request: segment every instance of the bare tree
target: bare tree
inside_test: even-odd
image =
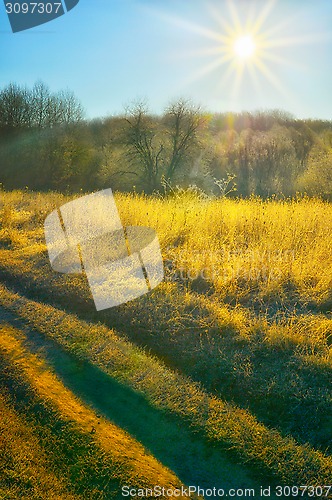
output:
[[[60,122],[67,125],[71,123],[76,123],[82,120],[84,112],[82,107],[80,103],[77,99],[73,92],[67,89],[60,92],[53,97],[54,103],[54,107],[57,112],[57,116]]]
[[[0,92],[0,128],[7,131],[22,129],[29,127],[31,123],[31,108],[29,103],[31,98],[29,91],[25,87],[23,88],[16,84],[11,83]]]
[[[161,175],[162,161],[162,157],[164,149],[162,134],[158,125],[158,120],[154,117],[149,115],[147,107],[144,102],[139,102],[127,111],[126,122],[128,126],[125,137],[125,142],[128,149],[128,153],[131,163],[139,163],[142,168],[142,175],[149,191],[151,192],[159,187]]]
[[[63,91],[53,95],[46,84],[38,80],[31,90],[16,84],[10,84],[0,91],[0,128],[9,132],[15,130],[19,130],[31,128],[39,129],[50,128],[57,125],[66,125],[79,122],[83,116],[83,111],[81,105],[72,92],[68,91]]]
[[[204,124],[204,120],[200,108],[193,106],[188,100],[180,99],[169,106],[166,110],[163,120],[166,126],[167,132],[170,142],[170,150],[168,156],[168,166],[167,164],[165,175],[168,180],[172,180],[179,169],[187,164],[196,152],[199,144],[198,133]]]
[[[32,109],[33,125],[39,129],[44,128],[48,120],[51,96],[50,91],[48,86],[41,81],[37,81],[33,87],[30,105]]]
[[[161,119],[150,115],[145,102],[140,102],[129,108],[126,118],[127,127],[125,137],[125,142],[131,162],[142,168],[142,179],[146,185],[148,190],[152,191],[160,188],[161,177],[166,178],[168,182],[173,180],[176,174],[187,166],[193,161],[194,155],[198,153],[198,132],[204,122],[201,112],[187,101],[183,100],[178,100],[167,108]]]

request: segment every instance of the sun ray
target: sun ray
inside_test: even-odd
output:
[[[319,43],[328,39],[330,40],[332,37],[331,33],[323,33],[319,34],[314,34],[299,36],[285,37],[277,39],[270,39],[264,43],[264,48],[272,48],[289,46],[296,45],[303,45],[315,43]]]
[[[159,12],[159,16],[165,20],[183,29],[187,29],[189,31],[202,35],[206,38],[219,42],[224,42],[226,37],[214,31],[199,25],[193,22],[188,21],[178,17],[169,15],[164,12]]]
[[[231,94],[234,99],[238,94],[239,89],[241,84],[243,75],[245,68],[245,63],[238,65],[236,69],[236,75],[235,80],[233,84],[232,92]]]
[[[190,84],[200,79],[207,74],[219,68],[223,65],[230,61],[232,57],[228,54],[222,57],[215,60],[201,68],[195,73],[189,77],[185,80],[186,84]]]
[[[292,96],[287,92],[285,88],[282,84],[280,80],[276,77],[262,60],[256,60],[256,65],[261,72],[264,77],[272,84],[274,88],[278,91],[285,97],[290,100]]]
[[[262,87],[261,82],[258,77],[256,70],[257,69],[255,65],[248,65],[248,71],[250,79],[253,84],[254,87],[257,94],[261,94],[262,90]]]
[[[172,54],[173,59],[184,59],[196,57],[206,56],[223,55],[228,54],[228,50],[225,47],[221,46],[215,46],[213,47],[212,47],[201,49],[186,50],[182,51],[177,51],[176,53]]]
[[[269,0],[264,7],[261,12],[255,23],[251,28],[252,33],[255,34],[259,33],[259,32],[267,18],[275,6],[276,0]]]
[[[208,8],[212,16],[218,23],[223,30],[224,30],[228,37],[233,38],[235,35],[236,31],[233,26],[228,23],[221,17],[220,13],[217,9],[214,4],[208,3]]]
[[[296,17],[292,16],[282,20],[280,22],[269,28],[264,30],[265,31],[259,35],[264,39],[271,39],[277,34],[288,28],[293,25],[296,21]]]
[[[299,69],[300,70],[304,70],[306,69],[305,65],[299,63],[294,61],[278,55],[267,51],[262,49],[261,48],[260,53],[260,54],[263,59],[268,61],[275,62],[281,65]]]
[[[232,75],[236,73],[237,69],[237,65],[236,65],[233,60],[228,66],[225,72],[219,81],[219,83],[218,87],[220,88],[224,88],[227,84],[227,83],[232,76]]]
[[[249,5],[249,9],[247,17],[244,28],[246,32],[250,31],[252,28],[254,22],[255,16],[255,7],[254,3],[250,3]]]
[[[235,7],[233,1],[234,0],[227,0],[227,3],[230,14],[233,22],[234,28],[236,32],[241,32],[241,31],[243,28],[242,24],[239,17],[238,12]]]
[[[284,67],[291,67],[302,71],[307,70],[306,66],[293,61],[287,56],[283,56],[283,48],[320,42],[332,37],[332,33],[307,33],[291,32],[290,28],[298,19],[289,16],[272,26],[268,19],[279,0],[268,0],[262,4],[258,1],[238,3],[233,0],[224,0],[222,10],[218,7],[215,0],[209,0],[208,11],[215,22],[213,29],[204,26],[197,23],[159,12],[160,16],[183,30],[187,30],[209,40],[208,46],[196,49],[177,52],[173,57],[182,59],[187,57],[206,58],[212,59],[208,63],[199,66],[196,71],[185,79],[186,84],[190,85],[194,82],[220,70],[219,86],[226,86],[232,78],[232,84],[228,92],[233,96],[238,94],[246,74],[252,83],[252,88],[258,92],[262,87],[262,81],[271,86],[288,99],[292,98],[278,76],[278,69]],[[243,6],[243,11],[239,11],[239,5]]]

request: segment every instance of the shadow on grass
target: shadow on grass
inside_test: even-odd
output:
[[[6,322],[17,328],[23,326],[28,338],[26,345],[31,352],[37,353],[43,357],[62,382],[86,404],[93,407],[99,415],[102,415],[126,431],[137,440],[161,462],[176,473],[182,482],[188,485],[199,485],[206,488],[245,488],[257,486],[258,477],[257,470],[253,480],[253,470],[235,463],[231,453],[208,441],[189,429],[184,422],[173,416],[153,408],[143,396],[113,379],[98,368],[85,360],[79,360],[70,353],[65,351],[52,341],[45,338],[37,332],[25,328],[23,322],[17,320],[10,314],[5,313]]]
[[[27,381],[22,379],[18,368],[8,359],[0,353],[0,392],[10,404],[24,424],[38,441],[43,451],[40,457],[42,468],[38,467],[38,455],[31,462],[31,456],[25,457],[25,464],[13,459],[13,454],[20,454],[21,430],[17,431],[14,422],[11,431],[13,435],[11,442],[7,443],[5,438],[3,450],[0,460],[2,493],[6,496],[0,498],[12,498],[41,499],[40,494],[35,494],[33,482],[27,473],[21,475],[20,471],[26,467],[26,472],[30,469],[34,470],[35,481],[41,481],[48,487],[48,474],[42,476],[43,472],[49,471],[58,477],[68,493],[80,494],[79,498],[104,500],[114,498],[118,498],[121,487],[121,473],[125,476],[127,468],[113,465],[112,461],[108,460],[103,451],[95,443],[92,436],[77,429],[72,423],[61,418],[58,412],[34,391]],[[24,442],[30,448],[34,448],[34,440]],[[11,496],[10,492],[13,487],[17,496]],[[6,413],[6,408],[2,408],[2,412]]]
[[[45,253],[34,264],[36,279],[32,279],[32,271],[24,273],[16,269],[9,270],[0,264],[0,278],[14,290],[30,298],[62,309],[69,314],[75,313],[81,319],[91,323],[102,323],[109,328],[114,328],[119,336],[125,336],[132,342],[148,350],[160,359],[170,368],[179,370],[184,374],[199,382],[209,391],[248,410],[267,426],[276,428],[285,435],[291,434],[300,444],[308,443],[326,453],[331,453],[331,411],[322,399],[321,392],[327,386],[324,381],[329,375],[325,367],[315,366],[314,370],[303,367],[298,360],[292,360],[293,350],[280,352],[266,350],[266,346],[251,358],[254,373],[258,384],[262,384],[266,389],[262,397],[262,391],[257,391],[254,381],[246,391],[243,378],[237,378],[232,365],[232,344],[227,345],[227,358],[221,362],[217,347],[210,358],[210,345],[202,343],[199,331],[190,333],[189,343],[185,333],[172,337],[169,331],[167,322],[155,324],[159,335],[150,329],[153,324],[153,314],[149,314],[146,309],[152,304],[153,295],[140,297],[134,304],[126,304],[97,313],[84,276],[51,275],[47,258]],[[288,373],[296,380],[299,369],[303,387],[307,386],[307,391],[301,391],[287,383],[281,387],[275,386],[274,380],[279,378],[280,373]],[[269,382],[276,389],[267,391]],[[240,347],[237,352],[243,353]]]

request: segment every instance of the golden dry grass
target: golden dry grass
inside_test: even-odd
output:
[[[115,333],[99,325],[93,326],[79,320],[75,317],[51,307],[22,298],[1,287],[1,305],[29,323],[35,329],[45,335],[54,338],[57,342],[81,357],[92,361],[108,374],[143,394],[152,405],[159,409],[169,412],[187,420],[214,441],[227,444],[236,450],[244,458],[260,464],[267,472],[276,476],[286,483],[292,480],[298,482],[315,482],[319,476],[321,482],[327,481],[332,471],[332,459],[308,446],[300,446],[291,438],[282,437],[277,431],[268,429],[257,421],[250,413],[209,395],[198,385],[193,383],[179,374],[170,370],[129,343],[118,338]],[[15,343],[6,340],[6,334],[1,341],[5,349],[15,349]],[[83,417],[90,421],[86,411]],[[21,357],[21,362],[24,366],[25,360]],[[67,411],[65,405],[60,411]]]
[[[105,459],[112,463],[112,469],[109,473],[115,473],[119,482],[125,483],[138,487],[152,487],[157,484],[175,488],[181,485],[179,479],[145,450],[141,445],[120,428],[103,418],[94,411],[82,403],[51,371],[42,357],[30,352],[23,344],[27,340],[23,332],[13,328],[9,325],[3,325],[0,330],[0,352],[9,364],[14,367],[40,400],[47,406],[51,407],[61,415],[62,420],[68,421],[79,433],[89,435],[93,431],[93,441],[105,454]],[[14,412],[9,407],[2,423],[4,432],[3,437],[6,446],[10,447],[15,457],[14,462],[17,468],[23,468],[22,459],[24,455],[26,462],[23,474],[28,477],[29,471],[34,479],[34,493],[38,495],[38,488],[42,490],[40,483],[42,480],[46,492],[54,487],[59,490],[62,482],[47,470],[43,462],[47,462],[45,454],[37,440],[21,421],[18,417],[9,424],[9,415]],[[26,443],[21,448],[22,440],[18,432],[21,428],[28,439]],[[61,498],[54,493],[48,498]],[[74,498],[69,495],[62,498]]]
[[[8,285],[32,298],[65,309],[60,310],[16,296],[2,288],[2,304],[75,353],[77,357],[89,359],[107,373],[110,365],[119,379],[142,393],[159,408],[190,421],[206,435],[235,449],[241,458],[259,464],[273,475],[287,482],[328,480],[331,475],[332,397],[330,384],[332,372],[331,342],[332,330],[332,205],[316,199],[278,200],[203,200],[188,194],[165,199],[118,193],[116,199],[123,225],[143,225],[155,228],[158,234],[166,267],[166,281],[150,294],[116,309],[96,315],[84,277],[57,275],[49,267],[43,235],[43,222],[46,214],[69,199],[61,194],[3,193],[0,205],[0,276]],[[130,344],[119,344],[123,335],[146,348],[179,372],[170,371]],[[211,397],[209,416],[204,422],[197,417],[205,410],[206,397]],[[100,347],[117,342],[112,355]],[[189,376],[200,384],[187,386],[182,376]],[[86,322],[72,316],[73,312],[83,316]],[[142,371],[143,364],[151,368]]]
[[[47,498],[51,500],[75,500],[82,497],[79,495],[75,495],[68,487],[66,481],[56,476],[50,465],[47,454],[41,445],[37,435],[21,416],[17,414],[9,400],[0,394],[1,416],[0,424],[2,456],[0,467],[0,496],[4,499],[13,499],[22,498],[22,484],[28,489],[30,498]]]

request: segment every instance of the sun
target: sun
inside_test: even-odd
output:
[[[278,0],[268,0],[264,2],[253,1],[224,0],[218,3],[223,4],[220,8],[216,5],[217,1],[212,0],[207,9],[217,27],[213,29],[182,18],[173,17],[160,13],[164,18],[185,30],[189,30],[208,40],[210,44],[192,49],[176,52],[176,56],[185,58],[192,57],[197,58],[206,57],[206,63],[197,63],[195,71],[184,79],[183,86],[191,85],[194,81],[204,78],[214,72],[219,72],[218,88],[228,89],[232,98],[236,98],[245,84],[246,91],[250,82],[259,96],[269,86],[288,99],[294,99],[294,95],[290,93],[278,74],[282,67],[298,68],[303,71],[303,66],[296,61],[290,59],[287,48],[294,45],[311,44],[320,39],[320,34],[309,34],[293,35],[293,25],[298,22],[296,17],[279,20],[276,24],[272,24],[269,20]]]
[[[249,59],[254,55],[256,48],[256,44],[252,36],[250,35],[245,35],[238,37],[235,41],[233,47],[234,54],[241,59],[246,60],[244,59]]]

